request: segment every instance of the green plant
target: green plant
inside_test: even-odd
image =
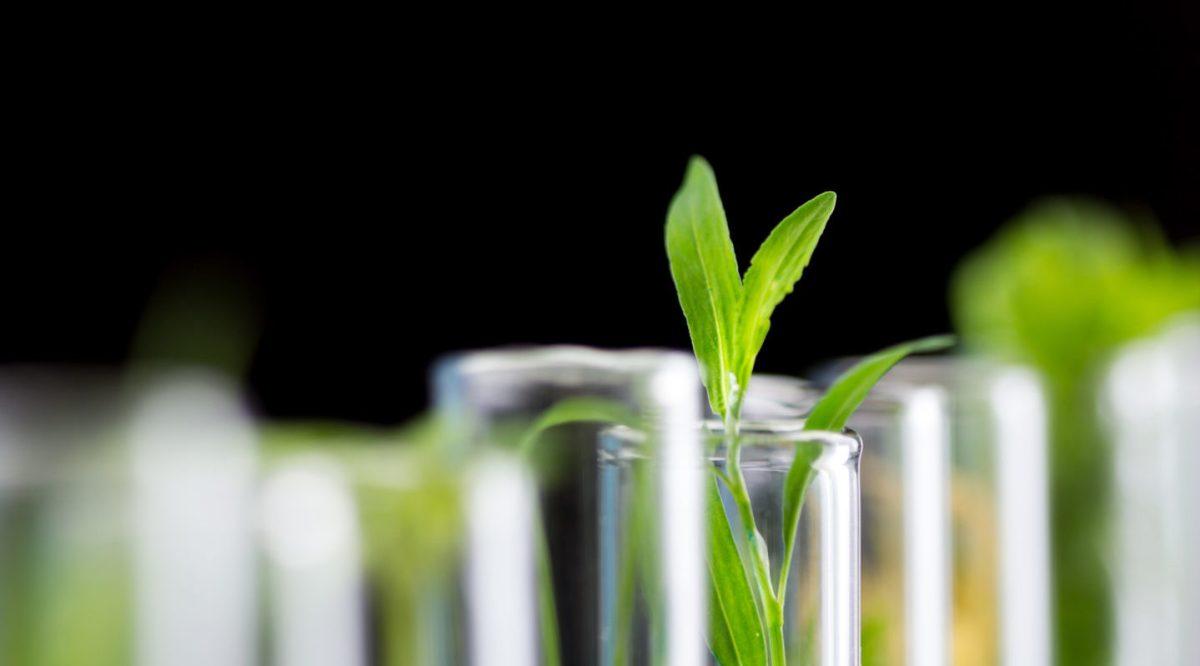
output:
[[[708,641],[715,658],[725,666],[752,664],[785,665],[784,595],[803,497],[811,478],[812,455],[798,450],[786,478],[783,514],[786,546],[777,584],[772,583],[768,551],[757,525],[740,463],[741,442],[738,431],[745,391],[770,324],[771,313],[799,280],[834,208],[836,196],[828,191],[808,201],[779,223],[755,254],[744,276],[740,274],[713,171],[703,159],[695,156],[690,163],[682,187],[671,202],[666,225],[666,246],[672,273],[711,407],[725,424],[726,466],[724,471],[713,470],[714,479],[708,485],[708,524],[711,613]],[[952,343],[949,337],[935,337],[900,345],[868,357],[840,377],[815,407],[806,424],[807,429],[840,431],[872,386],[897,362],[909,353],[943,348]],[[742,529],[737,535],[726,520],[719,485],[723,483],[731,497]]]
[[[1108,662],[1113,621],[1104,548],[1110,473],[1109,453],[1095,416],[1097,376],[1112,353],[1124,343],[1153,332],[1175,313],[1200,308],[1200,254],[1174,253],[1150,227],[1138,228],[1118,210],[1098,202],[1075,199],[1048,199],[1032,206],[959,266],[952,285],[952,308],[965,344],[979,352],[1035,367],[1045,379],[1050,418],[1051,514],[1057,661],[1062,664],[1099,664]]]

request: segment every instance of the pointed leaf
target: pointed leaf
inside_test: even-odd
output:
[[[711,167],[699,156],[691,160],[683,185],[670,204],[666,228],[666,247],[672,274],[712,409],[719,415],[725,416],[730,393],[734,359],[734,337],[741,300],[742,285],[724,211]]]
[[[764,666],[767,662],[763,624],[756,607],[754,594],[745,573],[737,546],[726,516],[716,479],[712,478],[707,490],[707,527],[709,543],[710,623],[708,642],[714,655],[722,666]]]
[[[820,454],[820,447],[799,444],[784,483],[784,511],[783,524],[785,541],[776,593],[779,598],[784,598],[798,527],[798,523],[806,492],[812,480],[814,473],[812,465]]]
[[[893,346],[866,357],[840,376],[816,404],[806,420],[805,428],[809,430],[841,431],[850,417],[878,381],[897,363],[909,354],[942,350],[952,346],[955,341],[954,336],[944,335],[924,338]]]
[[[954,336],[945,335],[924,338],[890,347],[865,358],[840,376],[814,407],[805,422],[805,429],[840,432],[852,414],[861,404],[871,389],[893,366],[909,354],[942,350],[954,344]],[[805,492],[811,480],[814,455],[804,455],[798,450],[785,480],[784,500],[784,517],[785,553],[792,553]],[[782,590],[786,587],[787,567],[785,562],[777,588]]]
[[[753,257],[744,279],[742,305],[735,345],[739,354],[736,372],[738,384],[744,387],[752,374],[754,362],[770,326],[770,318],[775,308],[792,290],[810,259],[836,203],[836,194],[826,191],[802,205],[778,224]]]

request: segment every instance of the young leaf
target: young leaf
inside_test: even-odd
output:
[[[710,625],[708,643],[714,655],[722,666],[764,666],[767,662],[763,624],[754,600],[754,595],[742,564],[741,557],[726,516],[716,479],[707,484],[707,530],[710,551],[708,555],[711,587],[710,602]]]
[[[910,354],[942,350],[954,345],[955,336],[943,335],[929,337],[895,345],[864,358],[838,378],[816,404],[806,420],[805,429],[841,432],[849,418],[863,401],[871,389],[895,364]]]
[[[794,458],[785,479],[783,499],[784,505],[783,525],[785,541],[776,593],[779,598],[784,598],[798,526],[799,517],[807,489],[811,482],[813,474],[812,464],[820,454],[819,446],[797,446]]]
[[[735,358],[734,337],[741,305],[742,287],[733,246],[712,169],[704,159],[692,157],[683,185],[671,202],[666,227],[666,247],[672,274],[712,409],[718,415],[725,416],[730,397]]]
[[[806,420],[804,429],[840,432],[853,412],[859,407],[871,389],[895,364],[910,354],[935,351],[947,348],[954,344],[954,336],[944,335],[924,338],[890,347],[865,358],[840,376],[816,404]],[[785,553],[791,553],[794,545],[804,494],[811,479],[811,456],[802,456],[798,450],[785,480],[784,495],[784,507]],[[781,592],[786,588],[789,557],[782,566],[778,588]]]
[[[603,398],[577,397],[561,400],[542,412],[534,423],[526,429],[518,444],[518,454],[524,457],[531,455],[538,439],[544,431],[556,426],[572,423],[590,422],[607,423],[631,426],[635,426],[635,416],[624,404]]]
[[[836,203],[836,194],[826,191],[802,205],[778,224],[755,254],[744,277],[742,306],[735,344],[738,355],[736,374],[739,386],[746,387],[752,372],[755,359],[762,346],[770,325],[770,318],[773,311],[799,280],[810,259]]]

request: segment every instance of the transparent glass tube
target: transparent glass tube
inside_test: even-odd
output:
[[[700,437],[695,425],[699,420],[699,384],[694,359],[681,353],[652,351],[611,352],[572,347],[475,352],[454,357],[440,363],[435,374],[435,400],[449,455],[465,460],[494,451],[513,452],[536,480],[537,508],[532,538],[537,580],[536,646],[505,645],[513,657],[506,661],[487,649],[501,618],[514,618],[504,597],[519,592],[490,589],[503,582],[493,574],[466,591],[470,605],[499,599],[497,610],[478,610],[465,640],[476,647],[474,663],[522,664],[532,655],[556,655],[564,664],[597,664],[602,656],[599,538],[601,528],[596,469],[603,432],[615,422],[635,423],[648,434],[648,452],[658,464],[646,484],[652,516],[639,527],[638,538],[656,558],[646,580],[657,603],[645,629],[655,648],[642,663],[696,666],[704,660],[703,626],[706,615],[702,581],[704,566]],[[469,552],[468,560],[487,561],[487,553]],[[479,624],[489,617],[493,625]]]
[[[863,605],[864,663],[1049,665],[1051,658],[1051,642],[1047,416],[1039,380],[1032,371],[953,358],[920,358],[903,361],[884,379],[849,423],[863,438]]]
[[[732,576],[745,575],[750,586],[756,585],[752,554],[745,550],[744,501],[748,502],[755,529],[765,542],[769,583],[780,606],[782,621],[779,630],[765,630],[762,639],[775,632],[781,645],[771,650],[789,664],[854,665],[859,664],[859,515],[858,459],[860,444],[855,434],[806,431],[797,412],[806,411],[813,394],[802,382],[754,379],[751,383],[745,415],[737,434],[741,475],[746,488],[745,500],[732,490],[727,454],[730,440],[719,421],[710,421],[699,429],[708,452],[705,484],[722,512],[715,522],[744,548],[739,559],[747,569],[726,566],[723,572],[710,568],[708,586]],[[605,663],[629,663],[654,647],[637,633],[646,620],[640,614],[652,604],[635,590],[644,552],[630,535],[644,510],[639,484],[654,471],[655,462],[644,455],[644,435],[633,428],[617,427],[606,431],[600,467],[602,513],[606,518],[602,535],[602,578],[604,582],[602,632],[606,639]],[[788,532],[784,514],[785,481],[796,457],[804,478],[809,478],[791,552],[785,552]],[[721,537],[710,524],[708,535],[710,554],[720,550],[712,540]],[[765,628],[752,623],[730,631],[753,632]],[[785,586],[779,584],[786,563],[789,570]],[[718,627],[709,624],[709,644]],[[800,400],[778,401],[783,394]]]

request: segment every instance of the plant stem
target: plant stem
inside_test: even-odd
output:
[[[772,666],[785,666],[785,660],[782,603],[776,596],[772,586],[769,557],[766,546],[757,528],[752,504],[740,465],[741,444],[736,417],[727,417],[725,421],[726,449],[726,473],[725,478],[742,524],[745,541],[745,551],[751,559],[751,567],[758,591],[758,599],[768,639],[768,648]]]
[[[771,666],[786,666],[786,653],[783,622],[782,602],[774,599],[768,606],[767,630],[768,650]]]

